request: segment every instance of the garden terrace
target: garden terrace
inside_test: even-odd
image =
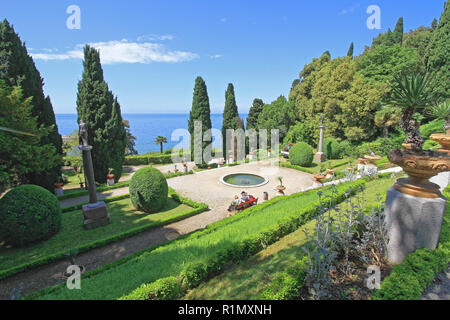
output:
[[[317,213],[319,201],[316,190],[285,197],[279,197],[247,210],[240,214],[209,225],[205,229],[177,239],[159,247],[147,250],[130,258],[126,258],[106,266],[86,275],[83,282],[83,290],[78,292],[67,290],[66,286],[59,286],[47,289],[33,295],[29,298],[46,299],[116,299],[129,294],[143,284],[149,283],[168,276],[177,276],[187,267],[196,263],[209,263],[210,267],[222,268],[226,263],[236,260],[240,260],[262,249],[261,245],[273,243],[281,237],[293,231],[308,221]],[[338,198],[342,201],[346,190],[351,185],[359,185],[363,181],[343,184],[337,187],[339,194]],[[216,261],[213,266],[212,261]]]

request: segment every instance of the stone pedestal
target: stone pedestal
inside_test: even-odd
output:
[[[83,227],[86,229],[92,229],[109,224],[110,220],[107,210],[105,202],[101,201],[94,204],[83,205],[82,208],[84,218],[84,222]]]
[[[363,169],[362,168],[362,173],[363,171],[366,175],[373,174],[378,174],[378,167],[376,165],[372,165],[368,164],[370,165],[365,165]]]
[[[62,188],[56,188],[55,187],[54,192],[56,196],[60,196],[64,195],[64,192]]]
[[[314,161],[317,162],[319,162],[320,163],[325,161],[325,154],[322,152],[317,152],[314,157]]]
[[[441,230],[447,199],[441,195],[439,198],[425,198],[417,197],[402,193],[391,187],[387,193],[385,209],[386,223],[389,238],[388,249],[388,258],[391,263],[401,263],[408,254],[413,252],[418,249],[423,248],[436,249],[439,243]]]
[[[434,183],[438,185],[439,185],[441,193],[447,187],[450,181],[450,171],[447,172],[442,172],[435,176],[430,179],[430,182]]]
[[[114,179],[107,179],[107,185],[110,186],[114,186],[115,182]]]

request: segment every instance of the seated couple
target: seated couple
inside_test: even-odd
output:
[[[254,196],[250,195],[248,195],[244,190],[241,194],[241,198],[240,198],[236,195],[233,201],[228,209],[228,211],[232,211],[236,210],[237,206],[243,203],[257,199]]]

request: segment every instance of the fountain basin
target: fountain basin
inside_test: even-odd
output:
[[[231,174],[228,174],[222,177],[221,182],[227,186],[243,188],[241,187],[249,188],[253,188],[262,186],[268,183],[269,179],[265,177],[256,174],[248,173],[235,173]]]

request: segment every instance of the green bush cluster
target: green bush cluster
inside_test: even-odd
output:
[[[326,159],[337,159],[341,158],[341,153],[342,155],[340,143],[337,140],[333,138],[325,138],[323,144],[323,151],[325,155]]]
[[[171,154],[143,154],[145,155],[127,156],[126,155],[125,159],[124,165],[139,165],[160,164],[168,164],[172,163],[172,161]]]
[[[305,142],[301,142],[296,144],[289,150],[289,159],[292,165],[295,165],[305,167],[310,167],[312,163],[314,156],[313,148],[306,143]]]
[[[266,300],[291,300],[299,296],[299,292],[300,288],[304,286],[304,280],[307,273],[307,258],[306,256],[299,261],[297,261],[295,265],[289,268],[284,272],[279,273],[275,275],[271,282],[262,290],[261,295],[261,299]]]
[[[438,133],[444,133],[444,120],[440,119],[436,119],[434,120],[421,126],[420,129],[420,133],[423,138],[427,139],[429,138],[431,134]]]
[[[168,196],[168,186],[167,181],[163,174],[157,169],[151,167],[147,167],[138,170],[131,179],[129,189],[131,201],[136,209],[149,213],[155,212],[164,207],[167,202]]]
[[[120,298],[119,300],[174,300],[180,298],[183,294],[184,291],[179,279],[176,277],[167,277],[158,280],[148,285],[144,284],[139,288],[134,291],[130,294],[126,296]]]
[[[61,210],[59,202],[55,195],[43,188],[35,185],[22,185],[11,190],[4,195],[0,200],[0,239],[11,245],[18,246],[22,246],[36,241],[48,239],[59,231],[61,227]]]

